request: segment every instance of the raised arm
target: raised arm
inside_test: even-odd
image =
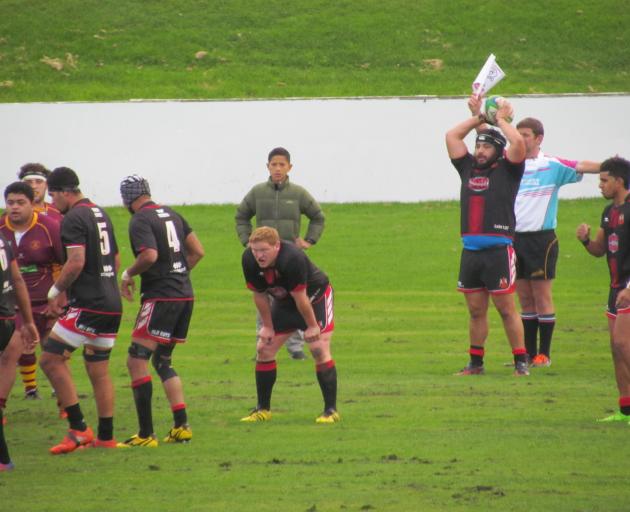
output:
[[[457,159],[465,156],[468,152],[464,139],[471,131],[483,123],[482,119],[476,116],[462,121],[446,133],[446,144],[449,158],[453,159]]]
[[[513,114],[513,109],[511,105],[508,101],[503,101],[496,113],[496,124],[503,133],[508,141],[509,145],[506,150],[506,155],[509,161],[515,163],[519,163],[525,160],[526,152],[526,146],[523,138],[515,127],[511,125],[508,119],[511,121]]]

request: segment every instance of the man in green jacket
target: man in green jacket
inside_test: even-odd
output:
[[[279,146],[269,153],[267,167],[271,177],[265,182],[255,185],[244,198],[239,206],[235,217],[237,234],[243,246],[247,246],[249,237],[253,230],[251,219],[256,216],[256,227],[267,226],[277,229],[282,239],[294,242],[296,246],[304,250],[317,243],[324,229],[324,215],[319,205],[306,189],[289,181],[288,174],[292,167],[289,151]],[[301,332],[297,331],[286,343],[287,349],[294,359],[302,359],[306,357],[303,350],[304,339]],[[302,213],[310,220],[305,237],[300,237]]]

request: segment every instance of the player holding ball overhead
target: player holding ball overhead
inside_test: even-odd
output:
[[[468,152],[464,139],[468,134],[487,121],[484,115],[475,115],[461,122],[446,133],[446,141],[448,154],[461,179],[461,235],[463,243],[458,284],[458,290],[464,293],[469,313],[470,363],[457,374],[462,375],[477,375],[485,373],[483,360],[488,329],[487,313],[490,297],[499,313],[514,356],[514,376],[529,376],[523,337],[523,327],[514,302],[515,280],[515,258],[512,246],[515,227],[514,203],[525,166],[525,146],[522,136],[507,120],[513,116],[511,103],[504,100],[496,113],[496,125],[505,135],[492,128],[478,131],[473,155]],[[479,112],[481,99],[473,95],[468,101],[470,110]]]

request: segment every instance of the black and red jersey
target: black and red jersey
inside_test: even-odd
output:
[[[0,292],[0,320],[15,318],[15,310],[13,294],[13,282],[11,274],[10,266],[14,259],[14,255],[10,245],[4,236],[0,232],[0,285],[2,288]]]
[[[505,157],[498,158],[491,166],[484,168],[476,168],[474,164],[474,157],[469,153],[461,158],[451,160],[461,179],[461,233],[466,247],[467,238],[473,240],[471,249],[480,249],[493,244],[491,239],[496,238],[499,245],[501,239],[510,241],[513,237],[515,229],[514,203],[525,168],[525,161],[518,163],[511,162]],[[482,241],[479,247],[474,247],[477,236]]]
[[[625,287],[630,279],[630,194],[623,204],[616,206],[613,204],[608,205],[603,212],[600,225],[604,232],[605,238],[607,261],[610,274],[611,288],[618,288]]]
[[[74,204],[64,217],[61,224],[61,238],[65,249],[76,247],[85,247],[85,263],[82,271],[78,277],[71,285],[68,291],[69,306],[101,312],[120,313],[122,309],[120,294],[118,289],[115,262],[115,257],[118,252],[114,231],[110,218],[103,209],[84,198]]]
[[[290,292],[306,289],[306,293],[311,302],[316,302],[324,293],[329,283],[327,275],[312,263],[305,253],[291,242],[281,241],[281,247],[273,267],[263,269],[258,264],[252,252],[249,248],[244,251],[242,258],[242,267],[247,286],[251,290],[263,293],[267,293],[275,299],[293,301]]]
[[[185,219],[171,208],[158,205],[151,201],[144,204],[139,210],[134,213],[129,225],[129,233],[132,250],[135,256],[147,249],[153,249],[157,251],[158,259],[149,269],[141,274],[141,294],[142,300],[158,298],[192,299],[193,291],[186,257],[185,240],[192,231]]]

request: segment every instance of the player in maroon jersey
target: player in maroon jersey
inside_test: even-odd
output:
[[[43,348],[40,365],[50,380],[68,416],[69,431],[62,441],[50,449],[51,454],[69,453],[80,446],[90,445],[97,447],[113,448],[117,446],[113,436],[114,390],[109,371],[109,359],[120,324],[122,309],[116,276],[119,265],[118,249],[111,220],[104,210],[82,195],[76,173],[68,168],[62,167],[54,170],[48,178],[48,189],[55,205],[64,215],[61,227],[61,236],[66,256],[66,261],[59,276],[48,292],[49,309],[57,313],[61,308],[60,294],[67,290],[68,308],[56,322]],[[97,438],[87,425],[82,414],[75,385],[65,362],[73,351],[82,346],[85,366],[94,391],[99,420]]]
[[[18,176],[21,181],[23,181],[31,186],[35,195],[33,205],[36,212],[50,217],[61,223],[62,215],[58,209],[53,205],[45,201],[47,193],[47,178],[51,173],[46,167],[39,163],[27,163],[21,167]]]
[[[152,379],[148,364],[150,359],[161,381],[172,411],[174,424],[164,439],[166,443],[189,442],[192,438],[192,431],[188,423],[186,407],[181,379],[171,364],[173,352],[177,344],[185,342],[193,309],[194,298],[190,272],[204,255],[203,247],[184,217],[168,207],[156,204],[151,197],[149,183],[139,175],[127,176],[121,183],[120,189],[123,202],[133,215],[129,225],[129,238],[135,259],[132,265],[122,272],[120,288],[122,296],[131,301],[135,290],[134,276],[141,276],[141,305],[133,332],[127,364],[132,382],[132,387],[139,423],[139,432],[123,442],[127,446],[156,447],[158,442],[153,430],[152,413]]]
[[[59,223],[51,217],[35,212],[33,207],[34,191],[26,182],[16,182],[9,185],[4,192],[6,207],[5,215],[0,219],[0,231],[11,246],[28,289],[34,318],[41,339],[45,340],[54,320],[46,314],[47,306],[47,292],[54,282],[53,273],[54,267],[63,264],[63,249],[61,244]],[[35,374],[36,368],[36,351],[22,353],[19,359],[20,370],[24,382],[26,398],[39,398]],[[22,346],[20,338],[23,317],[18,313],[16,320],[16,329],[13,336],[18,338],[17,345]],[[11,372],[11,376],[2,374],[1,378],[10,378],[12,383],[16,373]]]
[[[33,208],[40,218],[46,217],[60,223],[63,215],[51,204],[45,201],[47,194],[47,188],[46,179],[50,172],[45,166],[39,163],[27,163],[21,167],[18,176],[19,179],[30,186],[34,193]],[[36,379],[37,361],[36,353],[33,351],[23,353],[18,362],[25,391],[25,398],[35,399],[39,398]],[[61,268],[61,264],[55,263],[52,268],[54,277],[56,278]],[[40,339],[46,339],[40,333]]]
[[[610,277],[610,287],[607,311],[611,348],[619,397],[619,411],[598,421],[603,422],[625,421],[630,423],[630,190],[630,162],[620,157],[613,157],[602,162],[599,186],[603,197],[613,201],[603,211],[600,226],[594,239],[590,240],[590,226],[584,223],[578,226],[576,235],[590,254],[597,257],[606,255]]]
[[[35,345],[39,340],[38,332],[33,320],[27,288],[10,245],[0,233],[0,282],[2,286],[0,293],[0,472],[12,470],[14,466],[10,458],[8,449],[4,435],[3,413],[12,383],[9,378],[4,378],[5,375],[15,374],[15,364],[24,347],[17,339],[12,336],[15,328],[15,306],[13,302],[14,295],[24,320],[21,341],[29,348]]]
[[[458,290],[464,293],[469,312],[470,362],[458,375],[476,375],[484,373],[483,360],[488,329],[487,313],[490,297],[500,315],[515,361],[514,375],[530,375],[527,366],[522,323],[515,306],[514,297],[516,272],[514,252],[512,246],[515,228],[514,203],[524,171],[526,150],[523,138],[508,120],[512,115],[512,106],[506,100],[496,113],[496,124],[505,135],[494,129],[482,130],[477,134],[474,155],[469,153],[463,138],[486,121],[482,115],[474,116],[458,124],[446,133],[446,143],[449,156],[461,179],[461,234],[464,247],[462,252],[458,285]],[[473,96],[468,103],[474,109],[481,100]],[[510,144],[507,148],[505,136]]]

